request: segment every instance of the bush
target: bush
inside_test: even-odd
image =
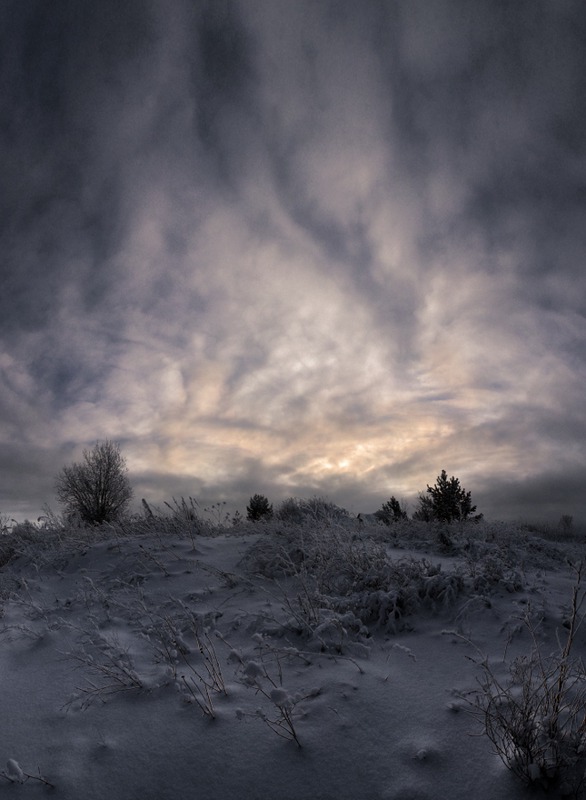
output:
[[[304,514],[301,505],[301,501],[294,497],[290,497],[280,503],[275,513],[276,519],[282,522],[299,524],[303,522]]]
[[[111,441],[97,442],[91,451],[83,450],[83,463],[75,463],[62,469],[56,480],[56,493],[58,501],[63,505],[67,516],[72,518],[79,517],[83,523],[93,525],[116,521],[124,514],[132,497],[132,490],[128,479],[125,461],[120,452],[119,445]]]
[[[284,522],[299,523],[306,521],[339,521],[349,519],[349,514],[347,510],[322,497],[315,496],[308,499],[301,499],[293,497],[287,499],[282,502],[275,513],[277,519]]]
[[[318,626],[335,618],[352,620],[352,627],[367,633],[369,629],[380,629],[393,634],[406,626],[406,617],[424,609],[434,612],[450,607],[464,588],[464,581],[458,571],[443,572],[441,566],[432,564],[425,559],[409,558],[394,560],[389,556],[384,545],[369,538],[362,539],[353,531],[343,526],[308,524],[283,526],[278,535],[263,538],[251,546],[241,564],[251,573],[275,579],[293,575],[301,589],[284,601],[298,633],[316,632]]]
[[[464,696],[470,712],[480,722],[504,764],[527,784],[538,783],[547,789],[553,783],[557,783],[564,795],[578,796],[584,788],[586,760],[586,671],[581,660],[572,655],[578,629],[584,618],[581,608],[586,597],[581,587],[583,563],[577,567],[569,618],[564,624],[567,628],[565,642],[560,642],[558,651],[545,656],[538,647],[536,626],[527,613],[523,621],[531,637],[532,647],[527,655],[517,658],[508,665],[509,677],[501,680],[495,673],[486,656],[481,656],[478,662],[482,672],[478,688]]]

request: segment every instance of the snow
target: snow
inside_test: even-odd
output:
[[[8,759],[6,769],[6,774],[9,780],[23,783],[24,779],[24,775],[23,771],[17,761],[13,759]]]
[[[393,529],[348,520],[343,524],[325,520],[303,525],[243,524],[234,529],[206,528],[207,535],[156,530],[156,520],[142,527],[56,535],[17,531],[5,537],[15,555],[0,568],[0,673],[1,677],[0,789],[19,797],[40,797],[49,792],[61,800],[198,799],[362,800],[517,799],[540,796],[540,781],[528,788],[503,765],[462,695],[478,686],[480,653],[485,655],[498,677],[506,674],[504,659],[527,652],[532,643],[521,619],[529,607],[539,618],[538,636],[545,653],[555,652],[567,618],[575,576],[568,561],[580,559],[584,547],[578,540],[552,541],[510,526],[484,524],[450,528],[451,547],[433,526],[405,523]],[[583,630],[575,637],[578,655],[586,650]],[[555,784],[546,796],[562,796]]]

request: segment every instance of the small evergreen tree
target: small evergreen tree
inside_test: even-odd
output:
[[[414,515],[414,519],[418,519],[427,521],[434,520],[445,522],[462,521],[471,518],[478,520],[482,519],[482,514],[472,516],[476,510],[476,505],[472,505],[471,492],[461,487],[458,479],[453,476],[449,480],[446,471],[442,470],[434,486],[427,486],[427,495],[419,495],[419,508]]]
[[[413,520],[428,522],[432,521],[434,518],[433,504],[431,498],[425,494],[420,493],[418,496],[418,507],[412,515]]]
[[[249,503],[247,506],[247,520],[255,522],[264,519],[270,519],[273,514],[273,508],[266,497],[260,494],[254,494],[250,499]]]
[[[375,512],[375,516],[386,525],[390,525],[393,523],[407,518],[407,513],[402,507],[399,501],[393,496],[391,496],[390,500],[383,504],[379,510]]]

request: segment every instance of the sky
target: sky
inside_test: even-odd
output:
[[[355,513],[375,510],[393,494],[411,505],[443,469],[457,476],[483,512],[494,518],[586,518],[586,271],[586,114],[586,13],[580,0],[180,0],[61,0],[5,0],[0,7],[0,372],[0,512],[13,518],[36,518],[47,503],[57,511],[54,486],[57,471],[102,439],[119,441],[136,496],[156,504],[180,495],[244,508],[249,497],[325,496]]]

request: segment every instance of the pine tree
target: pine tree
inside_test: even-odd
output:
[[[412,518],[418,521],[431,522],[434,518],[433,504],[431,499],[427,494],[421,493],[418,496],[418,507],[413,514]]]
[[[385,524],[389,525],[397,521],[407,518],[407,512],[402,507],[399,501],[393,496],[391,496],[390,500],[383,504],[379,510],[374,515]]]
[[[247,506],[247,520],[255,522],[264,519],[270,519],[273,514],[273,508],[266,497],[260,494],[256,494],[251,497]]]
[[[471,518],[478,520],[482,519],[482,514],[472,516],[476,510],[476,505],[472,505],[471,492],[462,488],[458,479],[453,476],[449,480],[446,471],[442,470],[434,486],[427,486],[427,494],[419,497],[420,507],[414,515],[414,519],[431,520],[436,520],[444,522],[461,521]]]

